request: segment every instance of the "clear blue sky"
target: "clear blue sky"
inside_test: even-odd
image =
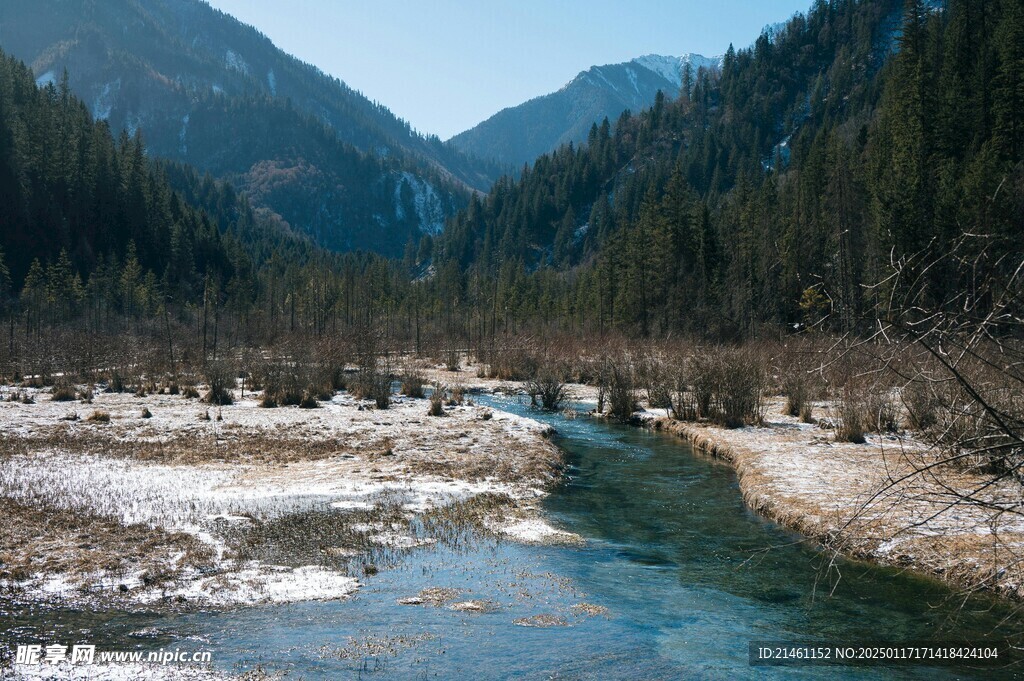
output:
[[[723,53],[731,41],[738,48],[752,44],[763,28],[809,8],[811,0],[436,0],[208,0],[210,4],[259,29],[283,50],[313,64],[384,105],[418,129],[447,139],[504,108],[557,89],[591,65],[622,62],[649,53],[676,55],[691,52],[712,56]]]

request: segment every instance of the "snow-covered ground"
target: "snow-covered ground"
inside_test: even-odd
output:
[[[481,365],[467,362],[464,357],[458,371],[450,371],[442,365],[424,367],[423,372],[429,384],[439,383],[450,389],[457,386],[469,391],[512,394],[524,392],[524,383],[520,381],[509,381],[479,376]],[[598,387],[576,383],[571,383],[566,385],[567,391],[566,402],[596,403],[598,398]]]
[[[550,428],[530,419],[477,406],[448,406],[444,417],[427,416],[427,401],[397,397],[390,409],[378,410],[343,393],[316,409],[261,408],[251,394],[229,406],[215,407],[177,395],[96,394],[92,404],[50,401],[49,390],[29,390],[34,402],[0,401],[0,496],[27,508],[82,515],[129,527],[150,527],[159,568],[119,569],[112,575],[90,568],[51,574],[29,562],[28,574],[0,581],[0,587],[16,587],[23,596],[60,600],[107,591],[143,604],[159,601],[217,606],[345,597],[358,587],[358,579],[340,570],[318,565],[283,566],[237,557],[223,537],[225,527],[250,527],[316,507],[329,507],[353,539],[353,546],[335,545],[324,551],[332,556],[353,556],[372,546],[410,549],[437,541],[412,532],[410,521],[420,514],[485,495],[500,501],[490,506],[487,527],[497,534],[530,541],[544,540],[539,525],[508,525],[508,520],[535,524],[533,503],[556,478],[561,454],[549,440]],[[189,551],[165,539],[176,532],[199,539],[212,553],[210,563],[183,560]],[[109,423],[88,420],[95,410],[109,413]],[[174,575],[155,584],[146,576],[155,571]],[[49,552],[63,549],[50,543],[37,548]],[[546,534],[554,541],[558,532],[550,527]]]

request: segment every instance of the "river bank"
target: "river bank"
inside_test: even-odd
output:
[[[864,444],[837,442],[832,431],[782,414],[783,399],[770,399],[763,425],[729,429],[709,424],[676,421],[652,411],[642,412],[640,420],[644,425],[676,435],[706,454],[728,461],[736,469],[743,498],[751,509],[836,551],[862,559],[932,575],[963,591],[985,590],[1013,600],[1024,599],[1024,517],[987,504],[1013,502],[1024,511],[1024,490],[1012,481],[936,465],[940,454],[907,435],[868,435]],[[827,421],[830,417],[830,404],[817,402],[815,409]]]
[[[759,426],[730,429],[711,424],[675,421],[662,409],[643,408],[634,415],[634,423],[677,435],[700,451],[730,463],[736,469],[746,505],[763,516],[847,556],[931,575],[959,590],[984,590],[1012,600],[1024,600],[1024,489],[1016,482],[936,464],[942,455],[908,434],[867,434],[865,444],[838,442],[830,425],[840,418],[829,401],[814,403],[815,423],[806,423],[783,413],[784,397],[766,398],[764,422]],[[455,372],[431,366],[431,379],[491,392],[522,393],[526,383],[480,378],[472,365]],[[597,401],[596,387],[570,383],[566,399],[591,405]],[[1008,503],[1018,511],[1006,512]]]

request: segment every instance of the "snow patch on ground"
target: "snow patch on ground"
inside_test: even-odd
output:
[[[578,543],[583,541],[579,535],[557,529],[539,517],[515,520],[505,523],[496,523],[492,528],[499,533],[525,543],[545,544],[554,543]]]
[[[176,578],[159,591],[145,586],[142,575],[81,575],[76,579],[40,574],[18,584],[27,595],[49,600],[72,599],[87,589],[111,590],[142,603],[182,597],[186,602],[216,606],[347,596],[359,582],[341,573],[308,566],[292,570],[250,562],[236,566],[225,543],[215,536],[217,523],[236,525],[329,506],[340,512],[400,513],[406,518],[486,493],[533,501],[553,479],[551,466],[559,459],[557,448],[547,440],[551,427],[516,415],[468,405],[449,407],[441,418],[427,416],[427,401],[397,397],[389,410],[376,410],[344,393],[314,409],[261,409],[255,397],[236,394],[234,404],[217,409],[177,395],[96,394],[91,405],[51,401],[46,391],[27,389],[34,403],[0,401],[0,431],[13,442],[25,439],[28,452],[0,457],[0,496],[34,507],[59,509],[191,534],[214,549],[216,570],[211,574],[188,573],[180,556],[167,559]],[[434,543],[433,539],[412,536],[404,525],[367,523],[368,540],[376,545],[407,549]],[[188,463],[153,463],[144,456],[164,456],[170,450]],[[247,447],[269,447],[270,460],[246,458]],[[84,417],[98,408],[110,413],[110,423],[92,423]],[[296,447],[300,448],[278,462],[273,458]],[[352,549],[341,545],[332,556]],[[152,417],[140,417],[143,406]],[[80,420],[67,419],[81,410]]]
[[[189,603],[211,606],[229,606],[235,604],[279,604],[315,600],[336,600],[346,598],[356,591],[360,585],[357,579],[317,565],[302,566],[294,569],[282,566],[265,565],[253,562],[242,568],[216,575],[189,580],[179,587],[167,590],[152,590],[142,593],[138,600],[146,604],[168,599],[184,598]]]

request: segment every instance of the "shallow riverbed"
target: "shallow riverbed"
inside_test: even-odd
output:
[[[226,672],[262,668],[289,672],[288,678],[758,678],[1014,678],[1016,669],[945,667],[859,667],[751,668],[746,661],[751,640],[892,641],[1006,636],[1020,631],[1020,619],[999,625],[1009,608],[984,598],[963,606],[938,582],[843,560],[836,571],[827,570],[828,555],[744,508],[732,468],[695,453],[671,436],[594,421],[530,412],[530,416],[555,424],[569,463],[568,482],[545,500],[545,509],[554,525],[585,537],[583,546],[533,546],[480,537],[423,547],[402,555],[395,566],[370,577],[351,600],[172,614],[88,614],[64,610],[4,608],[3,641],[85,641],[109,648],[212,650],[215,666]],[[514,400],[477,396],[478,401],[525,414],[529,409]],[[452,590],[418,604],[398,604],[426,589]]]

